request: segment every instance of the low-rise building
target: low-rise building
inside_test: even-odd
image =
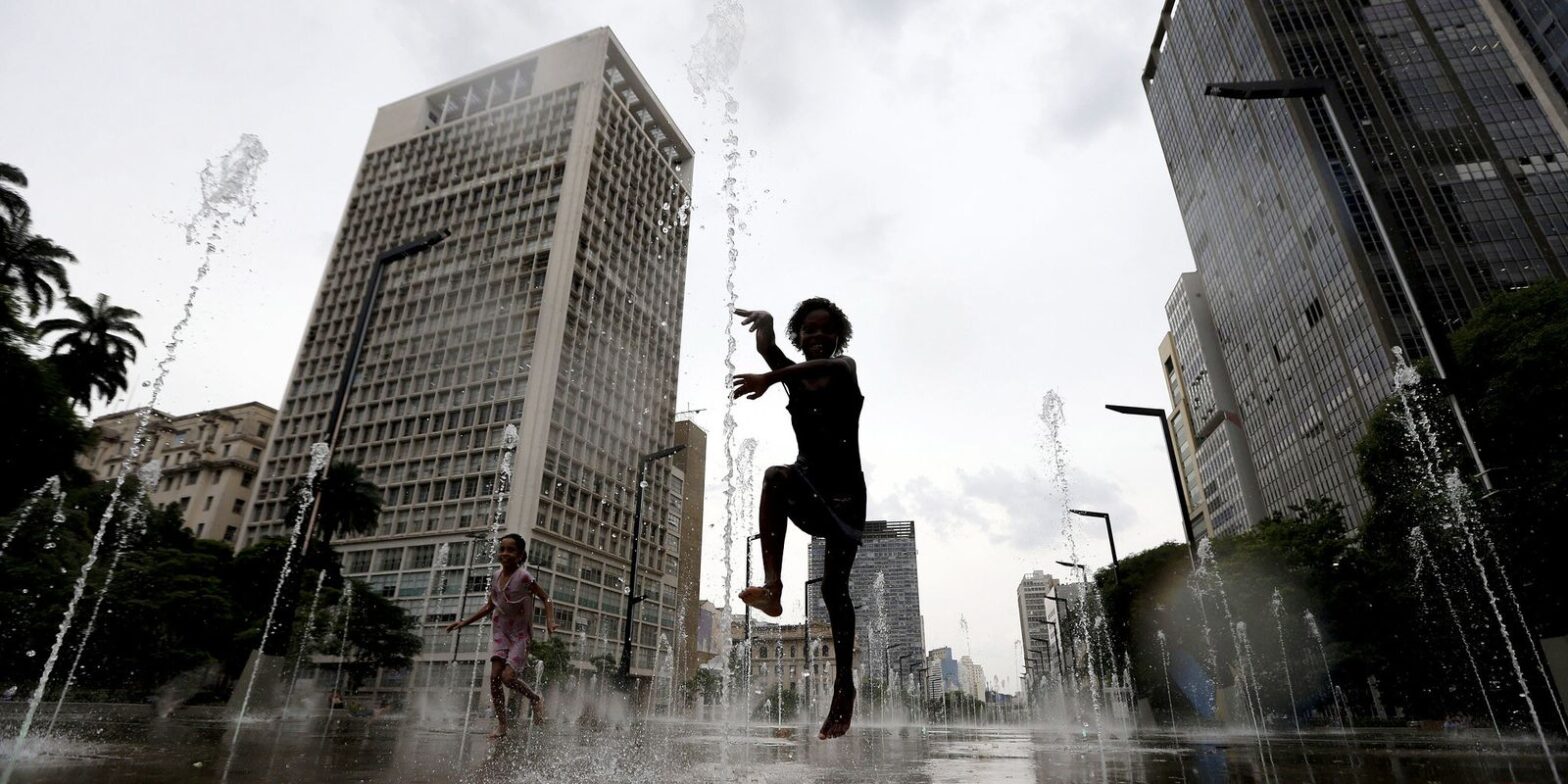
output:
[[[258,466],[278,411],[257,401],[174,417],[155,409],[150,412],[146,433],[147,445],[137,460],[156,460],[162,465],[162,478],[157,488],[149,488],[149,498],[155,506],[179,505],[186,529],[199,539],[234,542],[252,497]],[[78,456],[78,464],[97,480],[113,480],[128,452],[139,423],[140,409],[101,416],[93,421],[98,443]]]

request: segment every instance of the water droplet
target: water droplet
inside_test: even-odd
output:
[[[36,655],[36,650],[31,650],[31,649],[26,652],[26,656],[29,658],[34,658]]]

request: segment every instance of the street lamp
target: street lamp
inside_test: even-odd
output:
[[[1205,86],[1205,95],[1234,100],[1319,99],[1336,139],[1346,152],[1349,171],[1368,202],[1371,220],[1384,247],[1402,294],[1406,300],[1424,347],[1440,380],[1448,380],[1447,367],[1452,364],[1451,348],[1445,336],[1435,334],[1428,328],[1423,311],[1438,312],[1430,303],[1430,295],[1421,297],[1410,282],[1402,249],[1395,241],[1386,217],[1386,195],[1371,186],[1365,176],[1372,170],[1362,145],[1353,144],[1349,134],[1357,125],[1334,82],[1322,79],[1289,79],[1244,82],[1212,83]],[[1493,488],[1458,400],[1445,386],[1445,394],[1465,446],[1477,470],[1484,489],[1490,493]]]
[[[342,366],[329,413],[324,442],[332,449],[337,445],[348,394],[362,350],[372,311],[378,296],[385,267],[434,247],[450,235],[450,231],[442,229],[385,251],[378,255],[372,265],[371,274],[360,305],[347,355]],[[278,608],[278,617],[272,628],[292,630],[294,624],[301,569],[291,569],[288,575]],[[304,537],[299,546],[299,558],[302,565],[312,542],[323,500],[322,493],[314,493],[305,520]],[[286,654],[291,634],[278,634],[265,638],[273,650],[262,649],[260,654],[281,655]],[[320,488],[330,469],[331,461],[330,457],[313,480]],[[285,555],[285,569],[293,557],[292,545]]]
[[[462,537],[474,543],[467,549],[467,553],[459,596],[459,603],[457,613],[457,620],[463,619],[466,608],[466,598],[469,592],[469,578],[475,555],[472,548],[489,538],[489,534],[484,532],[473,532]],[[462,626],[455,633],[451,654],[450,665],[455,666],[462,635]]]
[[[803,639],[805,643],[805,654],[804,665],[807,687],[806,706],[808,713],[811,709],[815,682],[811,680],[812,671],[811,666],[812,649],[814,645],[811,637],[810,616],[809,587],[813,584],[820,584],[824,579],[819,577],[806,580],[803,585],[804,615],[805,621],[803,625]]]
[[[623,647],[619,670],[620,679],[624,685],[630,675],[633,613],[635,606],[645,598],[637,593],[637,583],[643,503],[647,482],[646,478],[649,466],[655,461],[673,456],[687,448],[686,444],[679,444],[642,456],[639,460],[634,512],[627,604],[623,630]]]
[[[326,444],[334,449],[337,444],[348,394],[363,347],[371,315],[380,290],[385,269],[392,264],[431,249],[451,235],[449,230],[443,229],[382,252],[374,261],[356,320],[347,356],[342,367],[329,414],[326,432]],[[313,498],[301,550],[301,557],[308,551],[316,525],[322,501],[319,492]],[[317,482],[324,480],[330,468],[330,458],[318,475]]]
[[[1110,517],[1108,513],[1070,508],[1069,512],[1081,516],[1099,518],[1104,520],[1107,532],[1113,563],[1113,572],[1119,584],[1119,562],[1116,551],[1113,532]]]
[[[1072,569],[1076,569],[1080,570],[1081,578],[1084,583],[1088,582],[1086,566],[1081,563],[1062,561],[1058,560],[1056,564]]]
[[[762,533],[746,536],[745,575],[745,583],[749,588],[752,578],[751,543],[761,538]],[[751,619],[751,604],[744,604],[744,638],[747,644],[748,656],[750,651],[749,644],[751,637],[752,624]]]
[[[1194,567],[1197,563],[1197,545],[1191,529],[1192,519],[1191,512],[1187,505],[1186,490],[1182,480],[1177,455],[1170,431],[1170,425],[1164,409],[1107,404],[1105,408],[1118,413],[1156,417],[1160,420],[1165,445],[1181,514],[1185,538],[1189,546],[1189,554]]]

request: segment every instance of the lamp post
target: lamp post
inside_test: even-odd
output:
[[[1058,639],[1058,650],[1076,659],[1075,648],[1071,643],[1071,638],[1066,636],[1064,629],[1071,624],[1071,612],[1066,599],[1050,595],[1049,599],[1056,603],[1058,616],[1058,622],[1055,623]],[[1067,668],[1064,656],[1063,667],[1063,677],[1067,678]],[[1076,661],[1073,666],[1076,670]]]
[[[1088,580],[1086,566],[1081,563],[1062,561],[1059,560],[1054,563],[1072,569],[1078,569],[1081,575],[1081,579],[1083,583],[1087,584]]]
[[[1106,527],[1113,565],[1113,574],[1119,584],[1119,561],[1116,550],[1113,531],[1109,514],[1104,512],[1076,509],[1069,509],[1070,513],[1082,516],[1102,519]]]
[[[1195,568],[1197,563],[1197,545],[1191,529],[1191,512],[1188,507],[1185,487],[1182,479],[1177,455],[1170,431],[1170,425],[1164,409],[1107,404],[1106,409],[1125,414],[1155,417],[1159,419],[1181,514],[1185,539],[1189,546],[1189,556]]]
[[[807,579],[803,585],[804,616],[805,620],[803,626],[803,639],[805,643],[805,651],[804,668],[806,675],[807,690],[806,703],[807,712],[811,711],[815,681],[811,678],[812,651],[814,643],[811,637],[809,587],[813,584],[820,584],[824,578]]]
[[[746,586],[750,587],[752,576],[751,551],[751,542],[761,539],[762,533],[746,536],[745,575]],[[752,624],[751,619],[751,605],[747,604],[744,607],[744,628],[743,637],[747,644],[748,656],[750,651],[749,644],[751,637]]]
[[[379,293],[386,268],[392,264],[431,249],[450,236],[450,230],[442,229],[382,252],[374,261],[356,320],[347,355],[340,373],[329,413],[325,439],[330,448],[336,448],[348,395],[363,347],[373,309]],[[317,523],[321,502],[320,493],[313,498],[301,547],[301,557],[308,551]],[[331,461],[329,456],[328,464],[323,467],[317,478],[318,485],[327,475]]]
[[[646,478],[649,466],[655,461],[672,456],[687,448],[685,444],[679,444],[642,456],[639,460],[635,501],[627,604],[623,630],[623,647],[618,676],[623,684],[629,682],[631,661],[632,629],[634,607],[645,598],[637,593],[637,586],[643,502],[647,483]]]
[[[378,297],[384,272],[389,265],[434,247],[451,234],[443,229],[384,251],[373,262],[370,277],[360,305],[346,358],[343,363],[329,413],[324,441],[334,450],[338,442],[347,397],[362,350],[375,302]],[[278,608],[274,629],[292,629],[297,609],[295,600],[302,575],[300,569],[291,569],[288,575]],[[314,537],[323,500],[321,492],[313,495],[305,519],[304,535],[299,547],[299,559],[302,564]],[[268,636],[263,655],[286,655],[291,635],[286,633]],[[329,451],[328,459],[314,479],[316,487],[321,487],[330,469],[331,456]],[[293,559],[292,547],[285,557],[285,565]]]
[[[462,537],[474,543],[467,550],[461,586],[459,596],[459,602],[457,614],[457,620],[462,620],[466,609],[466,597],[469,592],[469,578],[472,565],[475,559],[475,554],[472,549],[477,544],[488,539],[488,533],[482,532],[474,532]],[[462,634],[462,627],[455,632],[451,655],[450,664],[455,667]]]
[[[1050,649],[1052,642],[1049,636],[1043,637],[1038,637],[1031,635],[1030,640],[1044,644],[1041,654],[1042,662],[1041,661],[1042,674],[1049,671],[1050,657]],[[1046,624],[1055,625],[1055,623],[1050,621],[1045,621]]]
[[[1353,144],[1350,135],[1358,126],[1334,82],[1322,79],[1289,79],[1207,84],[1205,94],[1214,97],[1242,101],[1298,98],[1319,100],[1324,109],[1334,136],[1347,155],[1346,163],[1350,173],[1367,201],[1371,220],[1387,255],[1401,292],[1411,313],[1421,340],[1439,379],[1446,381],[1453,358],[1446,336],[1436,334],[1428,327],[1423,311],[1438,312],[1431,304],[1429,295],[1423,296],[1411,285],[1403,250],[1395,241],[1387,216],[1386,194],[1371,186],[1366,177],[1372,170],[1362,145]],[[1462,409],[1455,397],[1445,384],[1445,396],[1457,423],[1462,439],[1485,490],[1489,492],[1493,489],[1488,473],[1475,444]]]

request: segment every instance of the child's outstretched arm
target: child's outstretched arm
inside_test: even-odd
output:
[[[533,595],[542,601],[547,632],[552,634],[556,631],[557,625],[555,619],[554,609],[553,604],[547,594],[537,582],[531,583],[531,591]]]
[[[492,601],[488,599],[481,609],[469,618],[459,621],[455,621],[445,627],[445,631],[450,632],[471,624],[489,615],[494,610],[494,605]]]
[[[768,311],[736,309],[735,314],[743,317],[742,324],[748,327],[755,335],[757,350],[772,370],[777,370],[797,364],[787,357],[777,345],[772,316]]]
[[[799,362],[761,374],[738,374],[732,378],[733,397],[745,396],[749,399],[759,398],[772,384],[826,376],[835,376],[848,381],[856,380],[856,367],[854,361],[845,355],[829,358]]]

